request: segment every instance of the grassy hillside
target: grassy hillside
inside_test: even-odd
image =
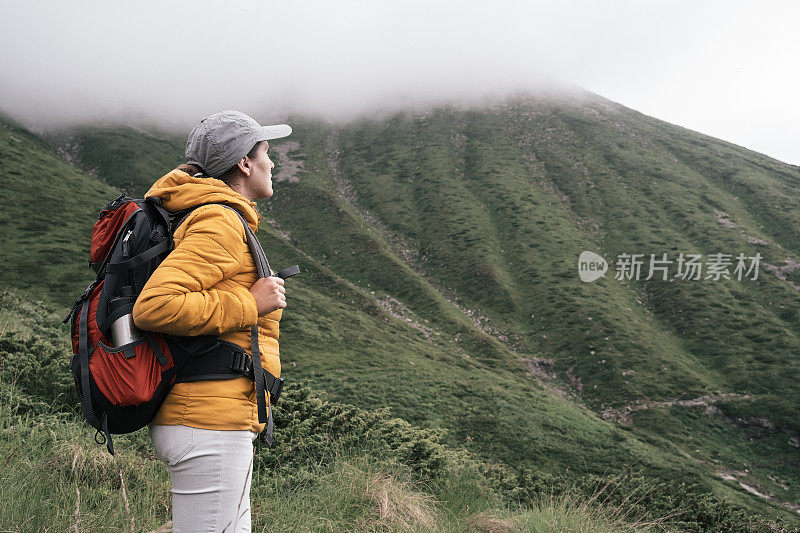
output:
[[[798,430],[797,289],[768,269],[796,256],[791,245],[798,205],[790,200],[800,174],[797,169],[731,145],[660,122],[591,96],[584,101],[513,100],[489,110],[439,109],[425,115],[400,115],[386,123],[364,122],[333,129],[297,128],[306,162],[328,142],[327,161],[316,163],[305,181],[336,191],[337,172],[349,182],[358,211],[379,234],[393,255],[477,320],[490,335],[510,348],[506,362],[536,358],[535,369],[546,379],[554,374],[586,404],[649,443],[681,453],[737,485],[751,483],[785,501],[797,503]],[[578,281],[576,260],[582,250],[594,250],[611,261],[619,253],[738,253],[763,255],[759,280],[617,282],[611,276],[590,285]],[[270,202],[277,219],[308,254],[326,257],[338,273],[387,292],[430,321],[443,322],[443,314],[433,310],[421,291],[398,292],[394,276],[381,269],[363,269],[361,257],[337,254],[335,240],[307,229],[315,225],[295,201],[304,178]],[[724,185],[733,181],[761,184],[748,197],[744,185]],[[765,223],[767,219],[784,220],[782,235]],[[342,223],[324,225],[336,232]]]
[[[703,530],[708,531],[788,531],[784,524],[748,514],[692,486],[663,483],[628,474],[570,479],[484,461],[460,448],[443,446],[439,430],[422,430],[391,416],[388,410],[369,411],[321,398],[305,385],[291,382],[274,412],[279,438],[271,449],[257,443],[252,489],[253,531],[573,531],[590,532]],[[0,292],[0,458],[0,525],[8,531],[168,531],[170,504],[168,475],[156,457],[146,430],[115,438],[117,455],[112,457],[91,441],[91,432],[78,415],[79,406],[64,354],[68,349],[64,327],[45,305],[28,301],[19,292]]]
[[[60,154],[69,162],[130,196],[141,196],[142,184],[151,184],[154,180],[152,172],[154,168],[170,169],[185,161],[184,156],[185,139],[162,133],[128,126],[107,126],[89,126],[49,133],[46,137],[50,143],[57,147]]]
[[[369,409],[389,405],[397,415],[419,426],[449,428],[444,440],[491,458],[545,472],[614,473],[630,465],[666,479],[694,481],[751,509],[796,518],[789,505],[800,502],[797,394],[797,298],[791,266],[776,273],[766,268],[796,257],[797,169],[732,145],[660,122],[588,94],[581,99],[516,99],[485,109],[440,108],[424,114],[399,114],[389,119],[333,125],[298,116],[291,121],[296,133],[273,146],[279,168],[275,197],[260,206],[267,222],[260,234],[273,266],[300,264],[306,273],[288,282],[290,304],[282,324],[282,357],[287,378],[302,378],[335,399]],[[612,271],[596,283],[584,284],[577,277],[577,257],[583,249],[595,251],[612,263],[617,254],[762,253],[759,280],[616,281]],[[168,169],[144,141],[129,143],[131,160],[152,164],[150,171],[104,179],[142,191]],[[97,161],[96,168],[119,168],[117,155]]]
[[[57,303],[64,307],[79,296],[83,288],[93,279],[87,265],[91,224],[95,220],[100,209],[119,194],[116,190],[84,173],[67,163],[44,141],[11,121],[0,119],[0,233],[3,245],[0,249],[0,287],[14,287],[29,290],[36,295]]]
[[[798,170],[731,145],[665,124],[597,98],[579,101],[514,100],[489,110],[438,109],[425,115],[399,115],[386,122],[365,121],[338,127],[316,123],[298,125],[296,138],[305,166],[297,183],[281,182],[267,209],[296,246],[350,280],[414,312],[416,323],[451,333],[460,347],[493,373],[528,366],[547,385],[564,390],[635,437],[661,450],[678,454],[690,465],[701,465],[705,475],[726,480],[726,490],[750,487],[793,505],[798,502],[798,432],[797,289],[768,269],[794,256],[789,240],[753,218],[784,218],[787,236],[796,225],[788,219],[798,211],[789,201]],[[620,253],[722,253],[763,255],[759,280],[618,282],[611,276],[589,285],[578,281],[576,259],[582,250],[594,250],[611,261]],[[534,431],[526,440],[514,438],[498,456],[515,460],[540,461]],[[751,198],[718,185],[734,168],[741,180],[765,183]],[[467,319],[490,339],[482,343],[459,327]],[[486,413],[485,427],[506,417],[501,407]],[[452,420],[457,430],[479,428],[472,418]],[[487,447],[498,453],[496,438]],[[769,205],[764,197],[784,199]],[[358,367],[344,358],[338,364]]]

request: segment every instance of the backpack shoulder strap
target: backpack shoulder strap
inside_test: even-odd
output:
[[[271,403],[266,403],[266,391],[269,390],[276,400],[283,383],[283,378],[276,378],[270,373],[263,369],[258,338],[258,324],[251,326],[251,339],[252,369],[256,392],[258,417],[259,423],[266,423],[264,439],[268,445],[272,445],[273,419],[271,411]],[[262,246],[242,214],[236,209],[225,204],[217,204],[235,212],[243,225],[249,249],[254,259],[259,278],[265,278],[270,276],[272,272]],[[193,210],[202,206],[197,206],[193,208],[176,214],[171,231],[174,235],[175,230]]]
[[[166,229],[170,227],[170,214],[163,206],[162,198],[150,196],[145,198],[141,205],[148,206],[154,211],[155,211]]]
[[[271,404],[266,404],[266,390],[271,388],[267,382],[269,377],[274,384],[276,379],[272,374],[263,369],[258,339],[258,324],[251,326],[251,351],[253,363],[253,374],[256,392],[259,424],[266,422],[266,429],[264,439],[268,445],[272,445],[273,423]],[[225,205],[223,206],[232,210],[236,213],[243,224],[249,248],[255,262],[259,278],[265,278],[271,276],[271,271],[268,261],[261,245],[251,228],[241,213],[232,207]],[[280,379],[281,385],[284,380]]]
[[[233,207],[223,204],[224,207],[233,211],[237,214],[244,227],[248,245],[255,262],[259,278],[265,278],[271,276],[272,272],[264,251],[255,234],[241,213]]]
[[[259,278],[269,277],[272,273],[270,266],[263,249],[255,234],[240,211],[235,208],[225,204],[220,203],[212,204],[204,204],[174,213],[170,231],[173,236],[177,229],[187,218],[193,211],[206,205],[219,205],[236,213],[243,225],[248,245],[255,262]]]

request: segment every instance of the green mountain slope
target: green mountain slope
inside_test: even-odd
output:
[[[272,148],[279,167],[275,197],[260,206],[267,222],[260,235],[273,265],[301,264],[306,274],[289,282],[290,304],[281,327],[285,374],[306,378],[336,399],[369,408],[389,404],[397,415],[419,425],[448,427],[450,443],[462,443],[484,455],[545,470],[617,471],[629,463],[674,479],[695,479],[742,504],[779,514],[790,512],[779,504],[800,502],[797,335],[797,292],[791,283],[797,272],[768,270],[797,255],[797,169],[718,140],[663,123],[591,95],[568,99],[519,98],[485,109],[440,108],[424,114],[398,114],[391,119],[333,125],[298,116],[291,121],[296,133]],[[618,254],[730,253],[763,256],[758,280],[616,281],[613,270],[596,283],[582,283],[577,276],[577,259],[582,250],[595,251],[612,263]],[[129,183],[141,193],[167,169],[144,143],[132,143],[129,157],[152,165],[149,173],[106,176],[108,183]],[[97,168],[120,168],[116,154]],[[767,500],[750,494],[746,487],[770,496]]]
[[[173,135],[126,126],[107,126],[88,126],[48,133],[46,137],[49,142],[58,147],[60,153],[67,161],[131,196],[142,196],[140,190],[143,183],[153,183],[152,168],[172,168],[183,162],[185,139],[178,138]]]
[[[21,288],[64,306],[78,297],[86,285],[93,279],[87,266],[91,225],[100,209],[120,193],[68,164],[45,142],[25,129],[8,120],[0,120],[0,231],[3,239],[0,248],[0,286]]]

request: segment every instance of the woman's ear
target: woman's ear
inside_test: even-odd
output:
[[[246,156],[240,160],[237,165],[240,171],[245,175],[249,177],[251,170],[251,164],[249,158]]]

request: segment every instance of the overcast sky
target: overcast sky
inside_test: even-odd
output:
[[[290,111],[344,118],[356,113],[455,98],[502,95],[554,81],[573,84],[654,117],[739,144],[792,164],[800,165],[800,2],[672,1],[631,0],[446,2],[406,0],[402,2],[286,0],[216,1],[0,1],[0,109],[38,129],[97,119],[150,122],[187,132],[202,117],[225,108],[241,109],[262,120],[283,118]]]

